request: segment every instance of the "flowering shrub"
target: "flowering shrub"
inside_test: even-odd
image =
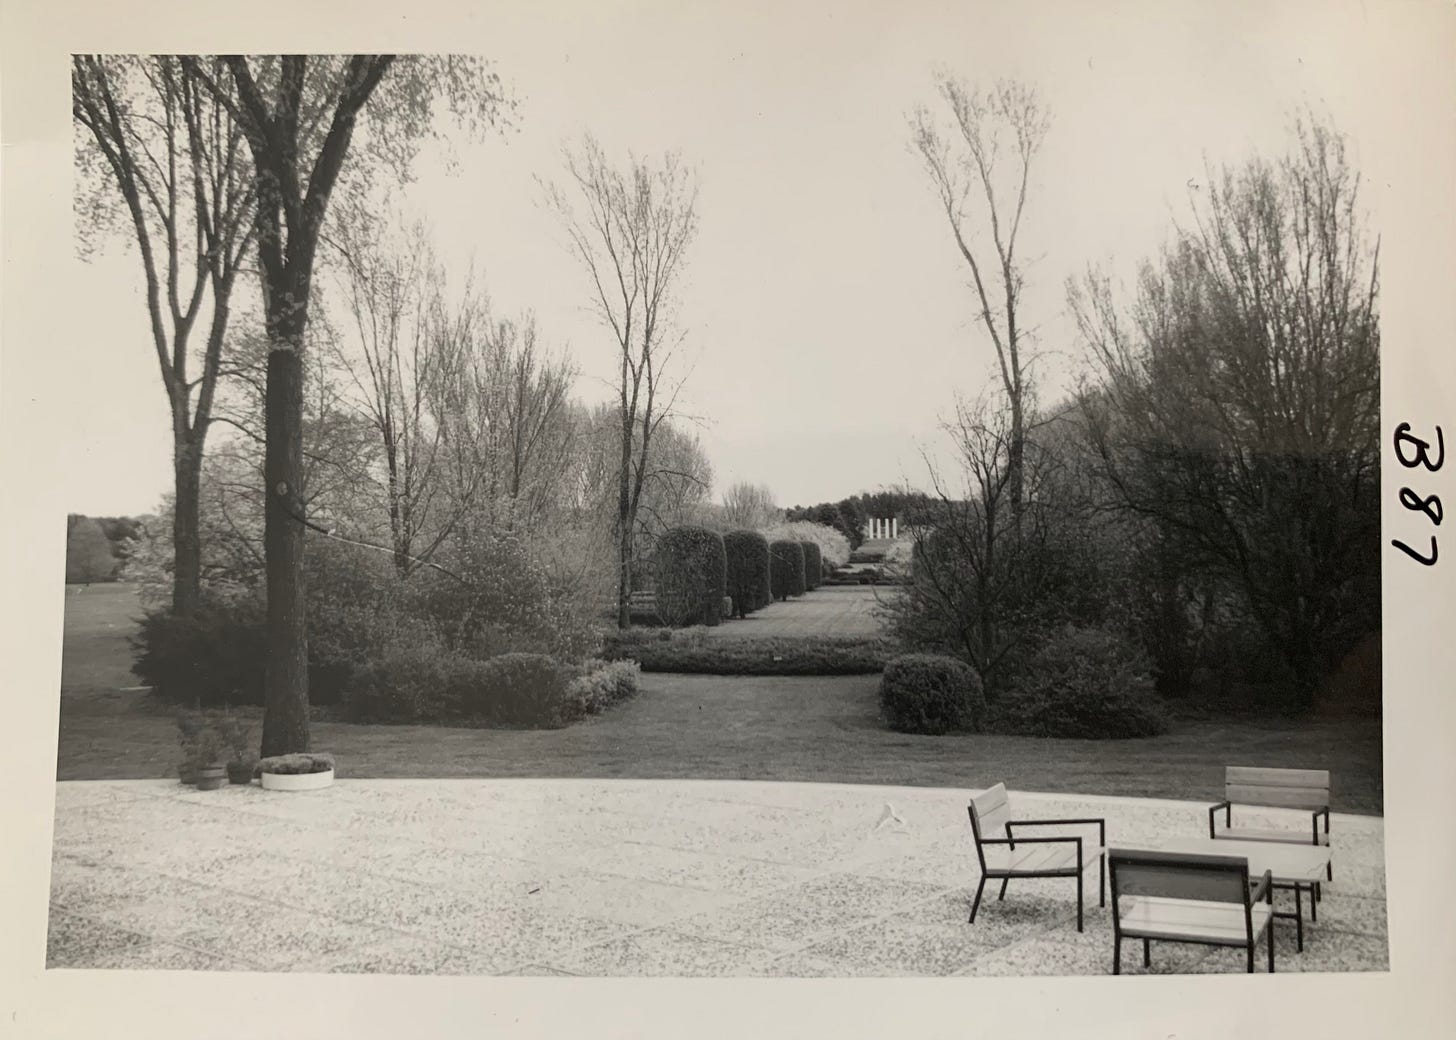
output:
[[[592,658],[581,666],[582,672],[568,684],[567,698],[574,710],[584,714],[598,714],[612,705],[631,698],[637,692],[641,669],[636,661],[628,660],[606,661]]]
[[[850,548],[848,539],[837,529],[826,524],[809,521],[795,521],[776,525],[764,531],[765,538],[772,540],[811,541],[819,547],[823,563],[827,568],[836,568],[850,561]]]
[[[304,752],[261,758],[255,766],[255,774],[268,773],[278,775],[302,775],[333,771],[336,765],[334,757],[327,753],[312,753]]]

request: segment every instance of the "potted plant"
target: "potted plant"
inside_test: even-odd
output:
[[[314,790],[329,786],[334,779],[335,760],[331,754],[303,752],[263,758],[258,761],[255,770],[264,789],[291,791]]]
[[[217,721],[217,730],[222,743],[229,755],[225,765],[228,781],[233,784],[249,784],[253,778],[257,759],[251,745],[251,727],[243,720],[231,714],[223,714]]]
[[[215,728],[202,712],[191,710],[184,710],[177,715],[178,740],[185,756],[177,768],[181,782],[190,785],[199,783],[201,771],[205,768],[221,767],[221,744]]]

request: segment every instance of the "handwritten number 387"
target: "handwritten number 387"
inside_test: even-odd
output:
[[[1396,429],[1394,441],[1397,459],[1407,468],[1422,466],[1430,472],[1438,471],[1444,462],[1444,445],[1441,428],[1435,427],[1436,454],[1433,461],[1430,454],[1431,444],[1409,432],[1411,424],[1402,422]],[[1433,494],[1423,498],[1408,487],[1401,487],[1398,499],[1407,510],[1423,512],[1433,525],[1439,526],[1443,518],[1443,510],[1439,496]],[[1427,557],[1399,540],[1393,540],[1392,544],[1425,567],[1435,565],[1437,558],[1437,541],[1434,533],[1430,538],[1430,551]],[[1414,450],[1408,458],[1405,449],[1408,445]]]

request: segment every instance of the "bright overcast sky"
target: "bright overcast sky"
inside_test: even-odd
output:
[[[422,156],[419,178],[400,201],[433,224],[439,253],[455,265],[475,260],[500,311],[535,310],[546,341],[568,350],[583,372],[578,394],[600,399],[614,349],[587,309],[587,283],[564,249],[557,217],[540,206],[534,176],[559,177],[561,147],[589,129],[616,155],[678,149],[700,174],[700,230],[682,286],[680,312],[695,363],[683,394],[715,469],[715,494],[737,479],[768,483],[784,505],[822,501],[905,480],[924,483],[923,447],[941,448],[937,425],[961,393],[974,393],[993,374],[991,345],[975,319],[961,265],[908,140],[907,116],[917,102],[933,100],[931,72],[939,67],[978,82],[1011,75],[1035,85],[1054,117],[1023,226],[1024,253],[1035,258],[1023,309],[1049,358],[1041,376],[1053,389],[1064,384],[1079,358],[1065,312],[1063,282],[1096,261],[1123,271],[1160,245],[1209,161],[1233,162],[1284,147],[1290,113],[1304,104],[1329,115],[1353,139],[1362,166],[1387,114],[1361,87],[1374,74],[1359,17],[1312,20],[1295,10],[1280,19],[1220,4],[1056,7],[1032,15],[1010,4],[856,14],[772,16],[727,5],[644,14],[642,5],[604,4],[575,19],[516,16],[491,27],[488,57],[521,100],[514,132],[459,146],[459,167],[447,175],[434,155]],[[63,496],[74,511],[109,514],[149,511],[171,481],[169,427],[132,257],[119,254],[75,267],[81,307],[65,350],[89,380],[74,387]]]

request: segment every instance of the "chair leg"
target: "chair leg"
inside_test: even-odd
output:
[[[981,899],[984,886],[986,882],[986,876],[983,874],[979,882],[972,906],[968,923],[974,923],[979,904]]]
[[[1332,868],[1332,861],[1328,861],[1326,875],[1328,880],[1333,881]]]
[[[1115,935],[1114,940],[1114,957],[1113,974],[1116,975],[1120,974],[1120,946],[1121,940],[1120,935]]]
[[[1247,948],[1247,973],[1254,973],[1255,967],[1255,951],[1254,942],[1251,940]]]
[[[1301,886],[1297,884],[1294,886],[1296,910],[1297,950],[1302,953],[1303,950],[1302,907],[1302,901]]]
[[[1105,852],[1099,858],[1099,907],[1105,907],[1106,886],[1105,879]]]
[[[1271,917],[1267,930],[1268,954],[1268,970],[1271,974],[1275,972],[1275,946],[1274,923]]]
[[[1083,930],[1083,875],[1080,870],[1077,874],[1077,902],[1078,906],[1077,929],[1080,934]]]
[[[1004,899],[1009,881],[1009,877],[1002,879],[1002,883],[998,895],[998,901],[1004,900]]]
[[[1143,954],[1144,952],[1143,962],[1144,968],[1150,968],[1151,964],[1150,951],[1150,940],[1147,938],[1143,938]]]
[[[1310,890],[1311,896],[1310,900],[1311,920],[1312,923],[1317,923],[1317,905],[1318,901],[1315,884],[1311,884]]]

